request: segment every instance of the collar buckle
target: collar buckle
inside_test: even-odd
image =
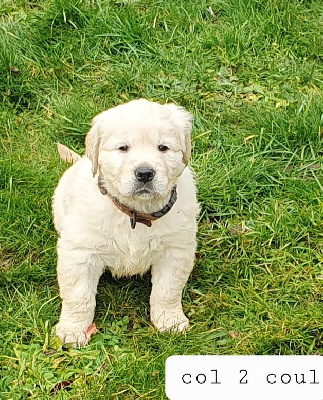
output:
[[[136,211],[132,211],[134,210],[130,211],[130,224],[132,229],[135,229],[137,221],[137,216]]]

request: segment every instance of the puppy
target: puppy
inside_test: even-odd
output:
[[[57,271],[62,307],[60,318],[56,328],[56,333],[63,343],[73,343],[78,347],[87,344],[85,332],[93,320],[96,301],[96,294],[99,278],[107,267],[115,277],[143,274],[151,268],[152,288],[150,299],[150,314],[153,325],[160,331],[183,331],[188,325],[188,319],[183,313],[181,301],[182,292],[193,267],[196,244],[198,206],[194,180],[188,165],[191,150],[190,137],[192,126],[192,117],[184,108],[171,104],[163,105],[145,100],[138,99],[105,111],[95,117],[86,139],[86,154],[65,172],[54,193],[53,202],[54,223],[59,236],[57,245],[58,259]]]

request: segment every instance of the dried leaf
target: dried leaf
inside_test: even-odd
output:
[[[17,75],[18,75],[20,71],[18,67],[14,66],[11,66],[10,69],[12,73],[12,74]]]
[[[247,232],[251,232],[252,230],[251,228],[246,225],[244,221],[242,221],[242,222],[236,225],[232,225],[227,228],[230,233],[234,235],[239,235],[243,234]]]
[[[73,382],[73,380],[65,380],[63,381],[58,383],[50,390],[50,394],[53,395],[54,395],[59,391],[63,389],[67,390],[71,389],[69,387]]]
[[[8,272],[12,263],[10,259],[2,260],[0,258],[0,269],[7,272],[7,270]]]
[[[50,350],[45,350],[44,352],[44,356],[45,355],[49,357],[59,354],[58,353],[55,349],[48,349]]]
[[[98,330],[95,323],[92,323],[87,329],[85,332],[86,340],[87,344],[90,340],[92,335],[96,334],[98,331]]]
[[[62,143],[57,143],[57,148],[61,159],[66,162],[70,163],[74,163],[80,159],[81,157],[81,156],[66,146],[61,144]]]
[[[238,337],[239,335],[240,334],[236,331],[230,331],[228,332],[230,336],[234,339]]]
[[[318,164],[311,164],[313,165],[309,165],[308,168],[308,169],[312,170],[316,170],[320,169],[320,165]]]

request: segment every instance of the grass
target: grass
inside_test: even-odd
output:
[[[0,7],[0,186],[0,273],[2,317],[0,321],[1,398],[74,399],[164,399],[164,366],[167,356],[175,354],[322,354],[322,252],[322,188],[320,112],[322,108],[319,17],[322,7],[319,0],[245,0],[116,1],[100,0],[2,0]],[[100,331],[86,348],[80,350],[61,348],[52,331],[61,310],[55,273],[56,256],[55,247],[56,235],[52,224],[50,200],[55,186],[67,165],[60,162],[55,145],[57,140],[80,152],[84,150],[84,137],[92,117],[103,109],[137,97],[181,104],[194,114],[193,153],[191,164],[196,173],[202,213],[199,222],[199,244],[195,269],[184,293],[184,309],[191,321],[191,329],[184,335],[159,334],[150,326],[148,305],[150,288],[149,277],[115,280],[107,273],[101,278],[95,319]]]

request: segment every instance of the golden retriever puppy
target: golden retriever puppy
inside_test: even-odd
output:
[[[103,112],[94,118],[91,128],[86,138],[86,154],[65,172],[56,189],[53,199],[53,209],[55,226],[59,235],[57,246],[58,258],[57,274],[62,302],[61,316],[56,327],[56,333],[64,343],[74,343],[77,347],[86,344],[87,340],[85,332],[93,320],[96,301],[96,294],[99,278],[107,267],[115,277],[143,274],[151,268],[152,286],[150,301],[151,322],[159,330],[183,331],[188,325],[188,319],[183,313],[181,301],[182,292],[193,267],[195,252],[198,208],[194,179],[188,165],[191,150],[190,137],[192,126],[192,117],[185,109],[173,104],[163,105],[142,99],[138,99],[118,106]]]

